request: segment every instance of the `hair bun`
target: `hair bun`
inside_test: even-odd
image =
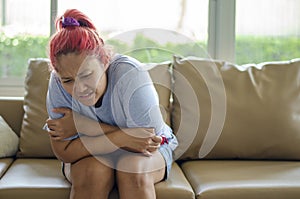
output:
[[[80,11],[76,9],[70,9],[66,10],[62,17],[59,18],[56,22],[56,24],[57,30],[61,30],[60,29],[72,26],[76,26],[87,27],[93,30],[96,30],[96,28],[89,17],[88,17],[83,13]],[[66,20],[68,21],[65,21]]]

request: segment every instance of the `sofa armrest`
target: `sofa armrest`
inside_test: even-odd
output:
[[[23,118],[24,113],[23,106],[23,102],[24,98],[22,97],[0,97],[0,114],[17,135],[19,135]]]

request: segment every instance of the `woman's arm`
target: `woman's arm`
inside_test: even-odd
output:
[[[51,143],[53,151],[58,158],[65,162],[73,162],[87,156],[111,153],[119,148],[123,148],[129,151],[142,153],[145,155],[149,156],[151,152],[158,148],[161,139],[159,136],[155,136],[153,128],[127,128],[121,129],[118,127],[98,122],[81,115],[67,108],[56,108],[55,111],[63,114],[63,117],[56,119],[49,119],[47,122],[49,129],[49,134],[51,138]],[[65,140],[79,131],[85,134],[79,138],[70,140]]]
[[[105,154],[113,152],[120,148],[133,152],[142,153],[147,156],[151,156],[150,152],[156,150],[160,145],[156,143],[161,143],[161,136],[154,136],[154,130],[149,128],[129,128],[127,129],[121,129],[102,135],[93,137],[87,136],[83,136],[79,138],[73,140],[67,141],[60,141],[55,139],[51,139],[51,145],[56,157],[64,162],[70,163],[75,162],[80,159],[88,156],[95,155]]]
[[[82,137],[67,141],[54,139],[52,137],[50,140],[52,148],[53,151],[57,158],[61,160],[66,163],[72,163],[77,161],[85,157],[94,155],[105,154],[112,152],[118,149],[118,148],[110,139],[116,135],[116,132],[114,132],[107,136],[100,136],[94,137],[82,136]]]
[[[63,117],[55,119],[48,119],[46,122],[48,126],[48,128],[52,130],[52,138],[57,140],[61,140],[69,138],[75,135],[79,132],[82,134],[89,136],[97,136],[112,132],[118,130],[119,128],[114,126],[103,123],[99,123],[99,122],[82,115],[68,108],[64,108],[62,107],[60,108],[54,108],[52,111],[59,114],[63,115]]]

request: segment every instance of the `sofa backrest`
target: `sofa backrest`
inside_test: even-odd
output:
[[[42,129],[48,116],[46,109],[46,95],[48,87],[49,73],[49,59],[30,59],[26,77],[25,80],[25,93],[23,106],[24,110],[24,116],[20,132],[20,145],[18,155],[18,157],[55,157],[51,149],[48,133]],[[170,62],[166,62],[159,64],[149,64],[145,65],[149,71],[151,77],[160,99],[160,107],[165,121],[170,124],[170,98],[171,90],[170,92],[171,83]]]
[[[300,77],[300,60],[282,62],[263,63],[256,65],[239,66],[221,61],[192,58],[181,58],[175,57],[173,67],[170,68],[170,63],[151,65],[150,73],[159,95],[163,114],[168,124],[171,120],[171,125],[179,141],[179,146],[175,151],[175,158],[180,160],[193,159],[280,159],[299,160],[300,128],[300,91],[299,87]],[[45,98],[49,76],[47,59],[30,59],[26,80],[26,94],[24,98],[23,111],[21,108],[22,100],[1,99],[0,107],[1,113],[16,132],[20,131],[20,146],[19,157],[54,157],[47,133],[41,129],[47,117],[45,106]],[[172,104],[170,104],[170,87],[173,91]],[[11,111],[19,113],[11,115]],[[173,77],[169,74],[171,68]]]
[[[240,66],[220,61],[199,59],[199,58],[176,58],[174,60],[174,100],[172,116],[172,125],[179,141],[179,146],[175,152],[175,157],[182,160],[191,159],[279,159],[300,160],[300,60],[255,64]]]

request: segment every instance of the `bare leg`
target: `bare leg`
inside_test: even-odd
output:
[[[142,155],[138,154],[132,154],[121,157],[118,163],[117,170],[117,181],[120,197],[122,199],[142,198],[145,199],[156,199],[154,184],[162,180],[165,174],[165,163],[164,159],[160,153],[156,150],[151,157],[146,157]]]
[[[72,183],[70,199],[107,199],[110,192],[114,184],[114,172],[113,167],[109,166],[110,162],[106,159],[102,157],[97,157],[97,159],[94,157],[86,157],[71,165],[69,164],[66,165],[65,171],[67,179]]]

